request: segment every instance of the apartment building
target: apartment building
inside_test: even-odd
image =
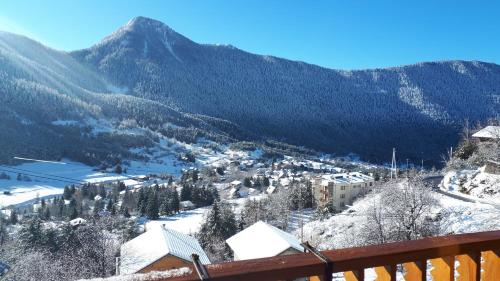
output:
[[[319,206],[323,206],[330,202],[335,210],[338,211],[345,209],[346,205],[352,204],[355,198],[370,191],[373,187],[374,183],[374,178],[359,172],[351,172],[347,173],[329,174],[319,176],[313,179],[313,191],[316,202]]]

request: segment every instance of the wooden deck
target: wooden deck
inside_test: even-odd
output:
[[[402,264],[405,280],[417,281],[426,280],[427,276],[428,261],[433,265],[430,274],[434,280],[447,281],[454,280],[456,270],[459,281],[500,281],[500,231],[490,231],[477,233],[454,235],[378,245],[325,251],[321,252],[332,264],[330,273],[327,264],[312,253],[305,253],[268,258],[214,264],[206,266],[210,279],[216,281],[251,281],[291,280],[303,277],[310,277],[310,280],[331,280],[331,273],[342,272],[347,281],[359,281],[364,280],[364,268],[375,268],[378,277],[377,281],[395,280],[397,266]],[[181,277],[164,279],[170,281],[190,281],[201,280],[194,269],[191,274]],[[455,269],[455,260],[459,265]]]

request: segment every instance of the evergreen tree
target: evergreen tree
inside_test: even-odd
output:
[[[16,224],[18,223],[18,219],[17,212],[15,209],[13,209],[10,214],[10,216],[9,220],[10,224]]]
[[[121,208],[121,212],[124,217],[126,218],[130,218],[130,214],[128,210],[128,208],[122,206]]]
[[[106,191],[103,185],[100,185],[99,188],[99,194],[103,199],[106,198]]]
[[[148,219],[154,220],[159,218],[159,209],[158,198],[157,193],[155,188],[150,188],[149,192],[148,193],[147,203],[146,210],[146,215]]]
[[[77,203],[75,199],[71,199],[69,206],[68,204],[69,210],[69,218],[70,220],[74,219],[78,217]]]
[[[266,187],[268,187],[270,184],[269,178],[268,177],[264,177],[263,181],[263,185]]]
[[[243,183],[245,187],[250,187],[252,186],[251,179],[249,177],[245,177],[244,179],[244,183]]]
[[[144,214],[145,216],[147,203],[147,198],[145,190],[145,188],[141,188],[138,193],[137,205],[137,209],[142,217]]]
[[[177,213],[179,213],[180,207],[180,205],[179,194],[175,188],[174,187],[172,194],[172,212]]]
[[[70,189],[67,185],[66,187],[65,185],[63,193],[63,198],[66,200],[70,200],[72,196]]]
[[[50,210],[48,207],[46,209],[45,207],[42,218],[46,221],[49,221],[51,217]]]
[[[201,227],[201,228],[197,236],[201,245],[213,261],[220,261],[229,260],[231,257],[231,252],[225,241],[227,239],[237,233],[238,227],[234,213],[229,205],[216,200],[213,204],[212,208]]]
[[[180,199],[182,201],[192,201],[192,189],[190,185],[188,184],[184,184],[181,190]]]
[[[170,215],[172,211],[171,206],[171,202],[170,204],[171,199],[168,193],[163,193],[161,197],[160,198],[161,203],[160,204],[160,213],[164,215]]]
[[[111,212],[111,211],[113,208],[114,204],[112,199],[111,199],[109,200],[108,201],[108,202],[106,206],[106,210],[110,212]]]
[[[26,249],[34,248],[41,244],[41,242],[43,238],[43,234],[41,225],[41,221],[37,218],[34,218],[21,228],[19,232],[19,238],[22,246]]]

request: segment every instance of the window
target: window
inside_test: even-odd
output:
[[[341,186],[341,190],[345,190],[345,186]]]
[[[341,194],[340,197],[341,198],[345,198],[345,194]]]
[[[342,200],[340,203],[340,207],[345,207],[345,204]]]

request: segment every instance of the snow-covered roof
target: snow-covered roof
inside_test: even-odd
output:
[[[70,221],[69,220],[70,225],[74,226],[86,224],[87,221],[85,219],[81,218],[76,218],[74,219]]]
[[[182,201],[178,204],[181,204],[179,205],[185,208],[188,207],[193,207],[195,206],[193,202],[188,200],[184,201]]]
[[[374,179],[373,177],[363,174],[359,172],[352,172],[348,173],[342,173],[323,175],[321,184],[324,185],[328,185],[329,182],[332,182],[336,184],[348,184],[361,183],[373,181]]]
[[[230,184],[233,185],[238,185],[242,184],[242,182],[237,180],[232,181]]]
[[[488,126],[473,134],[472,136],[478,138],[500,139],[500,126]]]
[[[299,251],[303,251],[303,248],[297,238],[292,235],[266,223],[261,221],[260,221],[247,228],[226,240],[227,244],[231,247],[236,257],[241,260],[276,256],[291,248],[295,249]]]
[[[209,264],[210,262],[206,254],[201,247],[199,243],[195,238],[168,228],[162,225],[156,225],[137,237],[127,242],[121,246],[121,251],[120,274],[130,274],[135,273],[165,256],[170,255],[174,256],[189,262],[192,254],[197,254],[203,264]]]

